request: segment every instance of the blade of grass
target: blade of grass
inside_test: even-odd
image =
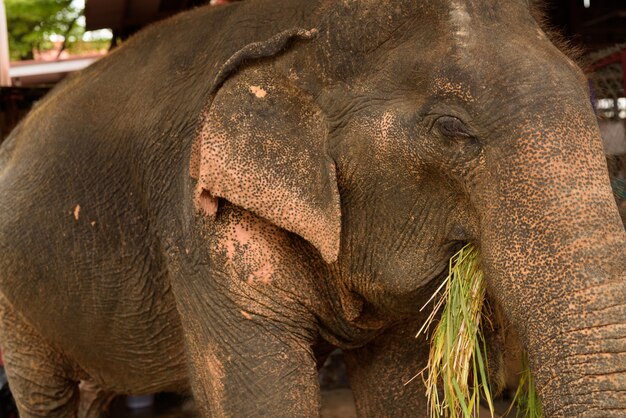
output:
[[[487,353],[487,351],[484,343],[484,339],[481,338],[483,344],[482,351],[479,346],[475,348],[476,357],[478,364],[478,369],[482,382],[488,382],[487,376],[486,369],[487,360],[483,361],[483,353]],[[492,416],[494,416],[494,408],[490,391],[489,385],[482,384],[481,386],[485,395],[485,399],[487,403]],[[478,340],[476,343],[478,344]]]

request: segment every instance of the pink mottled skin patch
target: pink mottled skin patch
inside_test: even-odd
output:
[[[221,245],[222,249],[225,250],[227,262],[236,264],[238,267],[236,270],[240,276],[246,271],[245,275],[239,278],[244,281],[250,286],[257,283],[267,285],[271,284],[276,273],[275,265],[268,258],[273,251],[272,244],[274,243],[268,242],[263,222],[259,219],[252,216],[248,216],[232,223],[224,232]]]
[[[242,246],[246,245],[250,242],[251,236],[250,232],[242,223],[238,223],[233,225],[233,229],[234,233],[228,234],[224,243],[228,260],[232,261],[235,255],[237,245]]]
[[[218,199],[210,194],[206,189],[200,188],[196,192],[197,196],[195,200],[197,209],[203,213],[208,216],[213,216],[217,213],[218,205]]]
[[[436,93],[445,94],[451,95],[459,98],[467,103],[471,103],[475,101],[475,100],[468,86],[461,83],[451,81],[447,78],[443,77],[436,77],[433,83]]]
[[[384,146],[388,145],[389,141],[389,130],[392,128],[395,116],[390,112],[388,111],[384,113],[383,117],[380,122],[380,135],[381,145]]]
[[[250,86],[249,91],[253,94],[258,98],[265,98],[267,95],[267,91],[264,89],[258,86]]]
[[[223,380],[225,376],[224,368],[222,363],[215,354],[212,347],[208,347],[204,357],[206,366],[206,372],[208,375],[207,388],[210,393],[210,399],[217,410],[213,411],[219,416],[225,416],[222,406],[223,400],[225,398],[224,393],[224,385]]]
[[[247,244],[250,241],[251,237],[251,232],[253,232],[246,227],[248,226],[241,223],[239,223],[234,225],[234,231],[235,229],[234,237],[236,241],[243,245]]]
[[[270,284],[272,281],[272,276],[275,272],[274,267],[269,263],[267,263],[251,274],[249,276],[247,280],[248,283],[251,284],[255,282],[259,282],[263,284]]]

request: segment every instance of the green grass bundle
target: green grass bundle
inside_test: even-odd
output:
[[[418,334],[426,331],[435,319],[438,311],[443,308],[440,320],[432,336],[426,383],[431,416],[470,417],[477,415],[481,391],[492,412],[493,408],[487,377],[485,349],[481,329],[481,321],[486,289],[484,278],[479,262],[478,251],[470,246],[466,246],[450,259],[450,274],[430,300],[443,291],[428,319]],[[442,384],[443,399],[440,399],[439,384]],[[470,388],[470,374],[473,384]]]
[[[449,275],[422,309],[435,300],[435,306],[418,334],[426,333],[436,320],[438,311],[442,310],[439,321],[430,338],[430,352],[425,381],[429,400],[431,417],[463,417],[468,418],[477,416],[481,398],[487,403],[493,417],[494,411],[491,392],[489,388],[485,339],[482,333],[482,323],[485,311],[486,285],[481,267],[478,250],[471,245],[467,245],[451,258]],[[532,378],[529,371],[521,378],[516,397],[517,403],[523,402],[523,410],[526,417],[533,418],[542,416]]]

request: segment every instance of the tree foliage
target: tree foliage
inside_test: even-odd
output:
[[[63,36],[67,45],[80,39],[84,31],[84,27],[79,23],[79,19],[82,15],[83,11],[72,6],[72,0],[5,0],[9,38],[10,55],[12,60],[29,59],[33,58],[33,50],[45,50],[51,48],[50,36],[54,34]]]

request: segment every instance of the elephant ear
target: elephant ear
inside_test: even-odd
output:
[[[315,246],[327,262],[334,262],[338,257],[341,223],[340,206],[334,162],[326,152],[326,127],[322,113],[312,98],[287,77],[280,75],[268,60],[249,63],[251,52],[254,58],[262,58],[280,52],[291,35],[287,32],[266,42],[246,47],[227,62],[216,81],[217,88],[202,116],[201,123],[192,151],[191,162],[191,176],[197,179],[195,198],[196,208],[207,216],[216,216],[218,198],[222,198],[264,217],[278,226],[301,236]],[[238,68],[244,60],[248,60],[244,68]]]

